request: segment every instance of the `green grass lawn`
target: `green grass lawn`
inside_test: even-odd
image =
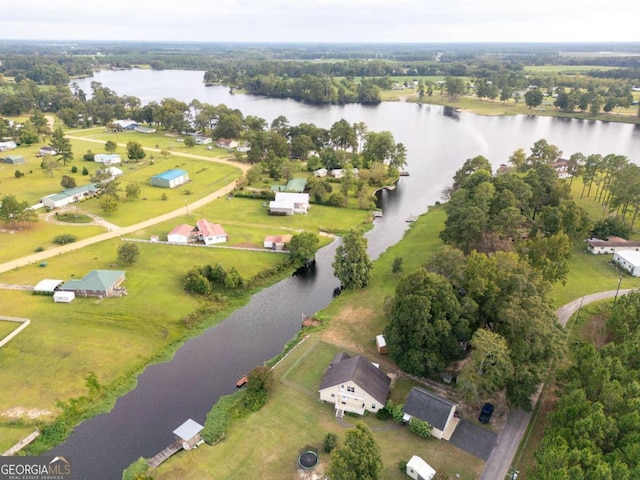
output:
[[[324,437],[328,432],[335,432],[343,442],[346,429],[336,422],[333,405],[318,403],[317,390],[328,363],[337,350],[334,346],[321,342],[311,335],[275,368],[276,384],[265,407],[234,425],[224,441],[213,447],[204,446],[194,451],[180,453],[165,463],[154,473],[158,479],[190,478],[208,478],[227,479],[249,477],[264,479],[297,479],[296,464],[299,449],[307,445],[318,447],[320,455],[320,468],[326,468],[331,458],[321,450]],[[478,478],[484,462],[436,439],[424,440],[412,434],[405,427],[390,430],[374,431],[377,442],[381,449],[384,467],[382,478],[391,480],[407,478],[405,474],[398,469],[398,462],[406,461],[414,454],[420,455],[438,471],[448,475],[452,478],[471,479]],[[370,428],[388,427],[394,425],[389,421],[382,422],[372,414],[363,418]],[[356,417],[346,416],[345,421],[351,423],[358,421]]]
[[[74,224],[56,225],[49,223],[44,220],[44,214],[39,214],[40,221],[30,227],[24,226],[17,227],[0,223],[0,241],[4,247],[0,251],[0,262],[4,262],[35,253],[37,248],[49,249],[57,246],[53,241],[55,237],[64,234],[74,235],[79,240],[97,235],[105,232],[104,227],[84,224]]]

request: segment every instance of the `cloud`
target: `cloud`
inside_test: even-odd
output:
[[[6,38],[129,40],[240,41],[333,42],[373,42],[530,41],[588,40],[597,41],[634,40],[637,29],[634,20],[637,16],[636,0],[609,0],[606,5],[590,0],[539,0],[535,2],[516,2],[505,0],[452,0],[439,2],[420,0],[316,0],[184,0],[180,2],[164,0],[99,0],[31,0],[27,2],[17,2],[3,12],[3,29],[0,35]]]

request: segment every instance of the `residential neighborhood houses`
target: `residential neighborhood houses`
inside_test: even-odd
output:
[[[375,412],[384,407],[389,393],[391,379],[375,365],[363,356],[352,357],[343,351],[335,355],[326,372],[319,389],[320,400],[335,404],[336,417],[342,417],[346,411],[362,415],[367,411]]]
[[[98,188],[95,182],[90,184],[78,187],[66,189],[61,192],[45,196],[41,200],[41,204],[46,207],[53,209],[54,208],[58,208],[80,201],[90,198],[98,194]]]
[[[414,417],[426,422],[432,427],[431,433],[433,437],[449,441],[459,421],[455,414],[457,406],[457,404],[439,396],[425,389],[418,387],[413,387],[409,393],[404,405],[404,412],[403,421],[408,422]]]
[[[58,291],[65,292],[73,292],[77,298],[79,296],[85,297],[90,296],[101,297],[106,297],[126,295],[126,289],[120,286],[125,281],[126,272],[114,270],[92,270],[81,279],[72,279],[65,282],[62,286],[58,287]]]
[[[309,193],[304,193],[276,192],[275,199],[269,203],[269,215],[283,215],[306,214],[309,208]]]
[[[596,238],[591,238],[587,240],[587,250],[593,254],[609,254],[624,250],[629,250],[640,251],[640,241],[632,241],[616,236],[608,236],[604,240]]]

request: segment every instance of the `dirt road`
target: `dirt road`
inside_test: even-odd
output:
[[[125,235],[180,216],[184,215],[184,206],[173,211],[130,226],[120,227],[113,225],[114,229],[99,235],[69,244],[53,248],[4,263],[0,265],[0,273],[12,270],[18,267],[40,262],[48,258],[82,248],[96,243]],[[237,184],[233,181],[214,192],[198,200],[193,201],[188,205],[192,209],[196,209],[232,192]],[[228,159],[215,159],[198,155],[185,153],[171,153],[175,156],[191,158],[219,163],[227,164],[241,169],[243,174],[252,166],[234,162]],[[100,140],[90,139],[82,137],[68,136],[68,138],[105,144]],[[160,152],[160,149],[150,148],[144,148],[148,151]],[[124,143],[118,145],[126,147]]]

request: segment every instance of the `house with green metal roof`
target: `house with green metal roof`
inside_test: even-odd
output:
[[[67,291],[74,292],[76,296],[96,296],[100,297],[113,296],[119,296],[126,294],[126,290],[120,286],[125,279],[126,271],[108,270],[93,270],[87,274],[81,279],[73,279],[66,282],[57,290],[62,291]]]

